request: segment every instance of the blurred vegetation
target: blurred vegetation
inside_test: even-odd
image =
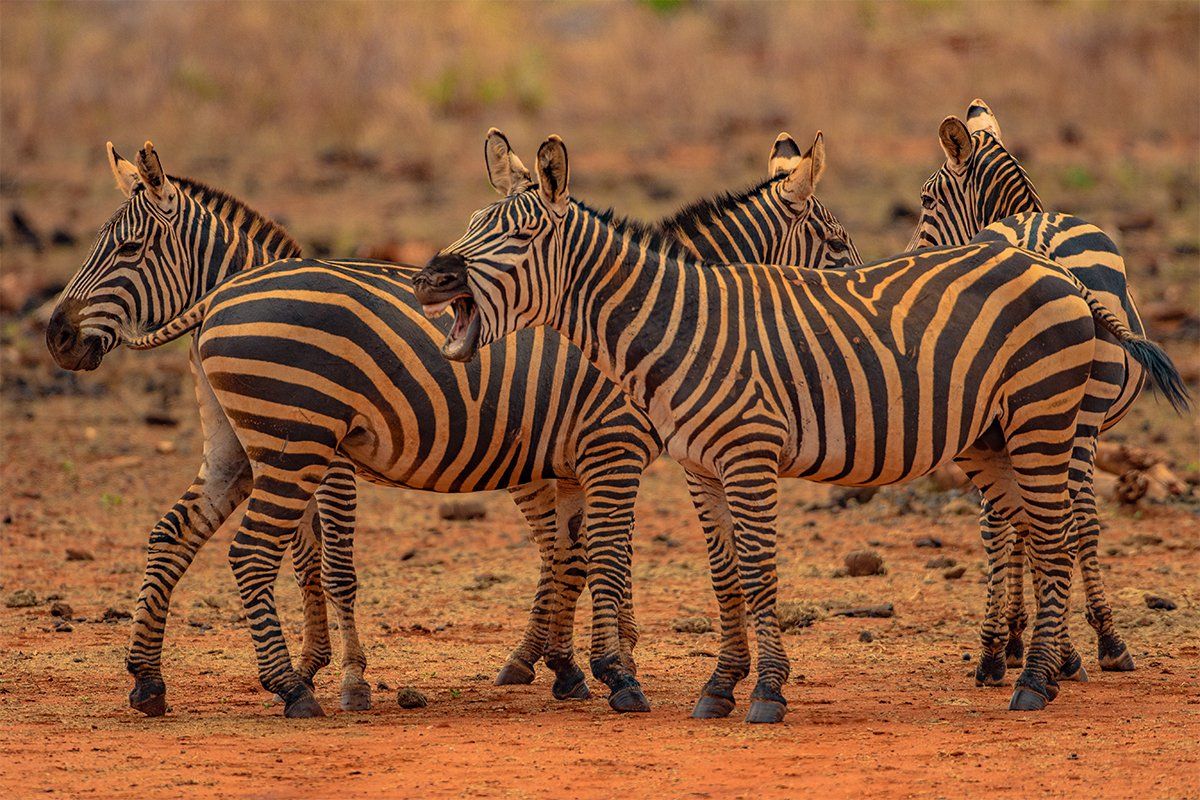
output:
[[[573,190],[594,204],[653,219],[698,196],[747,185],[763,177],[769,147],[781,129],[804,141],[823,129],[830,163],[819,191],[869,259],[897,252],[910,238],[921,183],[943,159],[935,132],[941,119],[983,96],[998,114],[1007,144],[1021,158],[1049,208],[1073,211],[1107,229],[1121,246],[1140,299],[1200,305],[1200,5],[1194,2],[921,2],[725,3],[704,0],[574,3],[267,2],[87,3],[5,1],[0,7],[0,250],[4,279],[54,285],[78,269],[95,232],[119,204],[102,152],[107,139],[128,156],[151,137],[168,169],[231,191],[285,224],[310,253],[345,255],[384,251],[415,262],[460,233],[470,212],[492,198],[480,158],[483,134],[493,124],[505,130],[528,164],[547,133],[561,133],[571,150]],[[36,248],[16,227],[14,212],[47,244]],[[30,359],[42,347],[36,337],[18,342]]]

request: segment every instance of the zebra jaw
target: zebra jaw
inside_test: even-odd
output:
[[[477,353],[480,330],[480,322],[478,307],[469,293],[465,292],[447,300],[421,306],[426,318],[434,319],[450,308],[454,316],[454,320],[441,349],[442,355],[451,360],[465,362],[470,361]]]

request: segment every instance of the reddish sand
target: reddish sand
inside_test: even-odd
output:
[[[369,660],[376,709],[363,713],[337,712],[337,666],[318,676],[318,697],[332,716],[319,720],[289,721],[257,684],[252,651],[225,556],[231,532],[227,526],[202,553],[176,593],[163,664],[172,710],[164,719],[146,719],[125,705],[131,681],[122,668],[129,622],[97,622],[107,608],[130,611],[139,585],[146,532],[191,476],[200,448],[190,410],[175,430],[146,427],[135,404],[65,398],[29,403],[4,402],[7,452],[49,435],[52,443],[3,464],[5,497],[1,599],[25,587],[36,593],[38,606],[0,609],[0,796],[137,797],[793,797],[801,795],[901,797],[1028,796],[1200,797],[1200,585],[1200,525],[1193,505],[1151,507],[1132,517],[1106,507],[1106,580],[1119,623],[1139,664],[1134,674],[1104,674],[1095,666],[1093,637],[1077,608],[1071,625],[1093,679],[1088,685],[1065,684],[1057,701],[1041,714],[1008,713],[1009,688],[976,689],[964,654],[975,654],[982,554],[968,504],[899,514],[895,494],[840,512],[801,509],[820,489],[787,485],[780,545],[782,598],[833,607],[892,601],[893,619],[824,618],[786,638],[792,662],[788,720],[778,727],[751,727],[740,722],[752,682],[741,685],[733,719],[695,722],[688,712],[714,661],[717,635],[673,632],[676,617],[715,614],[699,535],[677,467],[660,462],[648,477],[639,508],[635,576],[642,641],[636,651],[652,714],[621,717],[609,711],[598,683],[592,701],[555,702],[543,668],[533,686],[495,687],[490,680],[520,633],[535,574],[535,553],[504,494],[486,496],[487,519],[477,523],[438,520],[439,496],[364,488],[357,556],[363,585],[358,617]],[[845,552],[868,545],[884,556],[888,573],[866,578],[833,578]],[[299,650],[299,596],[289,573],[281,576],[279,599],[294,656]],[[46,598],[55,594],[73,607],[73,631],[55,633]],[[399,686],[416,686],[428,696],[429,707],[406,712],[394,704]],[[968,566],[965,578],[950,581],[924,563],[941,554]],[[1147,590],[1174,598],[1176,611],[1148,610],[1142,597]],[[176,453],[157,455],[153,446],[164,437],[176,442]],[[88,550],[92,561],[66,561],[66,547]],[[914,547],[916,537],[943,539],[941,550]],[[499,578],[486,588],[469,588],[481,574]],[[585,649],[586,601],[578,641]]]

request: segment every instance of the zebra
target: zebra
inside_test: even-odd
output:
[[[968,107],[966,123],[951,115],[939,125],[939,140],[947,160],[925,183],[921,192],[922,211],[908,250],[995,240],[1031,250],[1048,258],[1080,280],[1138,336],[1146,333],[1127,284],[1124,263],[1115,244],[1102,230],[1072,215],[1044,212],[1040,198],[1023,168],[1003,144],[999,122],[987,103],[977,98]],[[1002,680],[1006,666],[1021,666],[1024,650],[1023,633],[1027,624],[1023,587],[1024,552],[1022,538],[1012,536],[1012,528],[985,511],[980,522],[989,562],[998,566],[989,583],[988,611],[981,634],[983,649],[975,680],[981,685],[996,685]],[[1112,609],[1106,598],[1097,556],[1100,529],[1092,480],[1087,479],[1077,498],[1079,562],[1087,594],[1086,618],[1097,634],[1098,661],[1103,671],[1130,671],[1136,666],[1113,621]],[[1143,366],[1120,350],[1112,353],[1125,364],[1117,385],[1120,394],[1099,423],[1099,430],[1107,430],[1125,416],[1147,381]],[[1007,559],[1002,571],[1008,576],[1006,611],[1000,608],[1005,588],[999,580],[1000,564]],[[1092,390],[1106,393],[1113,388],[1096,385]]]
[[[147,142],[133,165],[107,144],[108,161],[126,202],[102,229],[87,261],[65,289],[47,328],[47,344],[59,365],[68,369],[95,369],[109,350],[146,328],[171,319],[219,285],[257,265],[299,256],[299,247],[283,229],[229,195],[192,180],[166,175],[153,145]],[[248,493],[252,464],[200,366],[198,348],[192,346],[191,360],[205,441],[204,458],[195,481],[151,532],[145,575],[135,614],[127,667],[135,679],[130,706],[154,717],[166,713],[165,686],[161,672],[161,647],[171,593],[199,549]],[[351,549],[356,497],[354,466],[337,454],[316,491],[316,503],[302,517],[292,551],[305,608],[304,648],[296,671],[302,683],[311,687],[312,676],[331,659],[321,579],[338,613],[343,640],[343,681],[341,703],[346,710],[370,707],[370,688],[362,676],[367,662],[356,633],[353,611],[356,588]],[[510,485],[513,497],[532,529],[542,557],[542,569],[524,647],[544,647],[551,615],[565,613],[557,607],[559,593],[577,582],[562,576],[582,569],[577,563],[551,564],[556,538],[576,536],[584,488],[567,481],[532,480]],[[555,424],[545,432],[580,435],[600,426],[605,413],[623,419],[612,407],[626,405],[617,388],[605,389],[597,373],[558,343],[545,349],[544,375],[557,381],[571,375],[582,390],[597,386],[593,404],[586,405],[586,390],[578,399],[581,412],[569,404],[539,412]],[[594,435],[602,451],[589,458],[613,458],[617,463],[638,462],[656,454],[653,432],[639,411],[629,411],[625,438]],[[562,643],[553,690],[560,698],[588,696],[588,687],[574,661],[569,632]],[[637,635],[629,597],[625,597],[619,615],[621,653],[632,669],[632,651]],[[529,665],[511,657],[497,680],[532,680],[532,664],[540,653],[529,653]],[[318,708],[294,689],[285,713],[315,713]],[[513,443],[514,450],[544,451],[554,445],[525,438]],[[608,499],[624,501],[636,488],[620,484]],[[324,545],[315,539],[313,520],[317,515]],[[601,497],[610,487],[598,480],[594,493]]]
[[[840,252],[858,255],[840,223],[817,200],[771,195],[769,184],[785,175],[782,150],[787,146],[798,152],[794,141],[782,134],[772,150],[770,180],[741,193],[695,204],[658,224],[661,230],[685,243],[700,229],[713,230],[750,212],[759,220],[770,218],[776,227],[769,236],[755,242],[788,249],[764,252],[767,256],[821,266],[837,264]],[[514,498],[531,525],[542,556],[542,573],[525,635],[498,675],[497,683],[529,683],[533,678],[533,666],[544,652],[557,593],[567,598],[556,614],[573,608],[585,575],[580,537],[572,534],[555,569],[555,495],[553,485],[532,484],[530,489],[514,491]],[[297,544],[297,564],[315,565],[324,557],[326,579],[335,598],[355,587],[350,541],[353,535],[355,487],[353,466],[345,462],[334,465],[317,494],[324,548]],[[165,690],[159,669],[161,638],[171,590],[198,548],[212,531],[209,527],[191,550],[175,557],[179,566],[171,571],[156,567],[153,551],[139,608],[138,626],[148,614],[156,628],[153,635],[135,633],[129,664],[138,682],[130,702],[144,712],[165,711]],[[240,219],[265,239],[285,241],[283,230],[229,196],[187,179],[169,178],[172,189],[201,198],[203,208],[184,203],[203,224],[215,227],[214,240],[226,239],[231,232],[217,220],[203,219],[216,205],[218,218]],[[306,652],[325,630],[318,573],[297,568],[305,594],[305,654],[302,665],[313,661]],[[216,403],[192,352],[206,438],[210,445],[232,435],[223,415]],[[492,159],[494,185],[520,187],[529,174],[502,138],[492,148],[502,148],[505,155]],[[51,348],[66,366],[73,364],[66,348],[55,348],[55,343],[78,344],[81,337],[70,315],[85,316],[65,303],[50,333]],[[221,273],[205,280],[206,287],[268,259],[251,257],[230,263],[224,254],[241,246],[227,243],[215,249],[216,261],[199,269],[203,276],[220,267]],[[357,667],[358,685],[343,689],[342,708],[355,708],[347,692],[364,692],[369,705],[369,688],[360,677],[365,664],[353,624],[353,593],[341,629],[353,639],[351,667]],[[631,606],[626,602],[620,616],[622,656],[632,670],[632,649],[637,633]],[[146,181],[109,147],[110,164],[119,182],[127,174],[126,195],[141,191]],[[206,464],[242,459],[240,444],[232,442],[225,452],[206,453]],[[575,682],[570,692],[556,685],[558,695],[581,696],[587,685]],[[324,659],[302,673],[309,684],[315,669],[329,661],[327,637]],[[287,237],[289,256],[299,255],[299,248]],[[823,145],[819,132],[815,146],[823,163]],[[563,667],[568,678],[577,681],[577,669]],[[148,653],[139,655],[139,643],[149,641]],[[561,626],[571,629],[570,611]],[[111,340],[103,343],[103,353],[115,345]],[[176,539],[181,538],[177,525],[171,529]],[[205,497],[192,489],[192,499]],[[799,244],[785,245],[790,236]],[[168,546],[176,540],[162,537]],[[156,261],[149,274],[160,268]]]
[[[567,150],[560,137],[551,136],[538,148],[535,183],[473,213],[463,236],[437,253],[415,279],[415,291],[428,316],[454,312],[441,353],[451,360],[471,360],[481,347],[526,329],[550,326],[564,335],[648,412],[669,454],[684,467],[694,496],[725,496],[728,514],[718,519],[696,504],[711,551],[733,551],[745,604],[715,586],[722,609],[722,653],[692,715],[726,717],[734,707],[733,688],[751,669],[743,621],[752,615],[758,643],[757,681],[746,720],[753,723],[781,722],[787,708],[782,688],[790,671],[776,616],[775,530],[780,476],[854,485],[888,484],[913,478],[956,458],[993,509],[1026,533],[1038,597],[1038,618],[1028,658],[1009,705],[1012,710],[1041,709],[1055,697],[1073,558],[1069,542],[1073,459],[1091,460],[1091,452],[1076,453],[1077,418],[1096,351],[1098,326],[1164,375],[1178,377],[1163,351],[1131,333],[1076,280],[1034,254],[992,242],[924,251],[853,269],[807,270],[743,264],[713,269],[648,232],[592,209],[570,195]],[[801,184],[811,184],[811,170],[801,169]]]

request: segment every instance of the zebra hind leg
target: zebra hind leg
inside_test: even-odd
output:
[[[268,691],[279,695],[285,701],[285,717],[296,718],[323,716],[324,712],[303,678],[293,667],[275,602],[274,587],[285,549],[295,536],[315,492],[328,467],[328,463],[316,463],[318,454],[307,454],[303,473],[286,465],[296,460],[285,453],[263,453],[264,448],[254,448],[260,455],[254,466],[254,480],[245,514],[229,551],[229,559],[250,625],[261,685]]]
[[[1024,572],[1026,564],[1024,539],[1013,530],[1013,546],[1005,571],[1007,578],[1007,606],[1008,638],[1005,652],[1007,666],[1011,668],[1023,667],[1025,648],[1023,637],[1028,623],[1028,616],[1025,603],[1024,580]]]
[[[981,631],[981,652],[975,673],[976,686],[997,686],[1003,684],[1007,668],[1006,648],[1011,642],[1008,637],[1009,629],[1004,613],[1005,581],[1011,579],[1012,550],[1017,538],[1009,519],[1003,517],[984,501],[981,517],[981,533],[987,557],[988,566],[987,603],[985,616]],[[990,476],[990,481],[1011,480],[1011,475],[998,468],[1002,462],[998,459],[993,469],[997,474]]]
[[[354,610],[358,585],[353,556],[353,539],[356,521],[357,487],[353,465],[339,457],[334,460],[316,493],[322,536],[322,574],[325,590],[336,611],[342,642],[342,680],[340,692],[340,708],[345,711],[362,711],[371,709],[371,688],[364,676],[367,660],[358,637]]]
[[[312,689],[316,673],[328,665],[332,658],[325,593],[322,587],[321,565],[322,553],[321,531],[315,502],[311,501],[291,546],[294,575],[302,596],[304,619],[302,650],[297,666],[297,671]]]
[[[1113,621],[1112,609],[1106,599],[1097,554],[1101,526],[1098,518],[1093,483],[1090,476],[1076,497],[1075,508],[1076,523],[1079,527],[1079,563],[1087,595],[1086,619],[1097,634],[1099,664],[1103,671],[1131,671],[1135,669],[1134,660]]]

